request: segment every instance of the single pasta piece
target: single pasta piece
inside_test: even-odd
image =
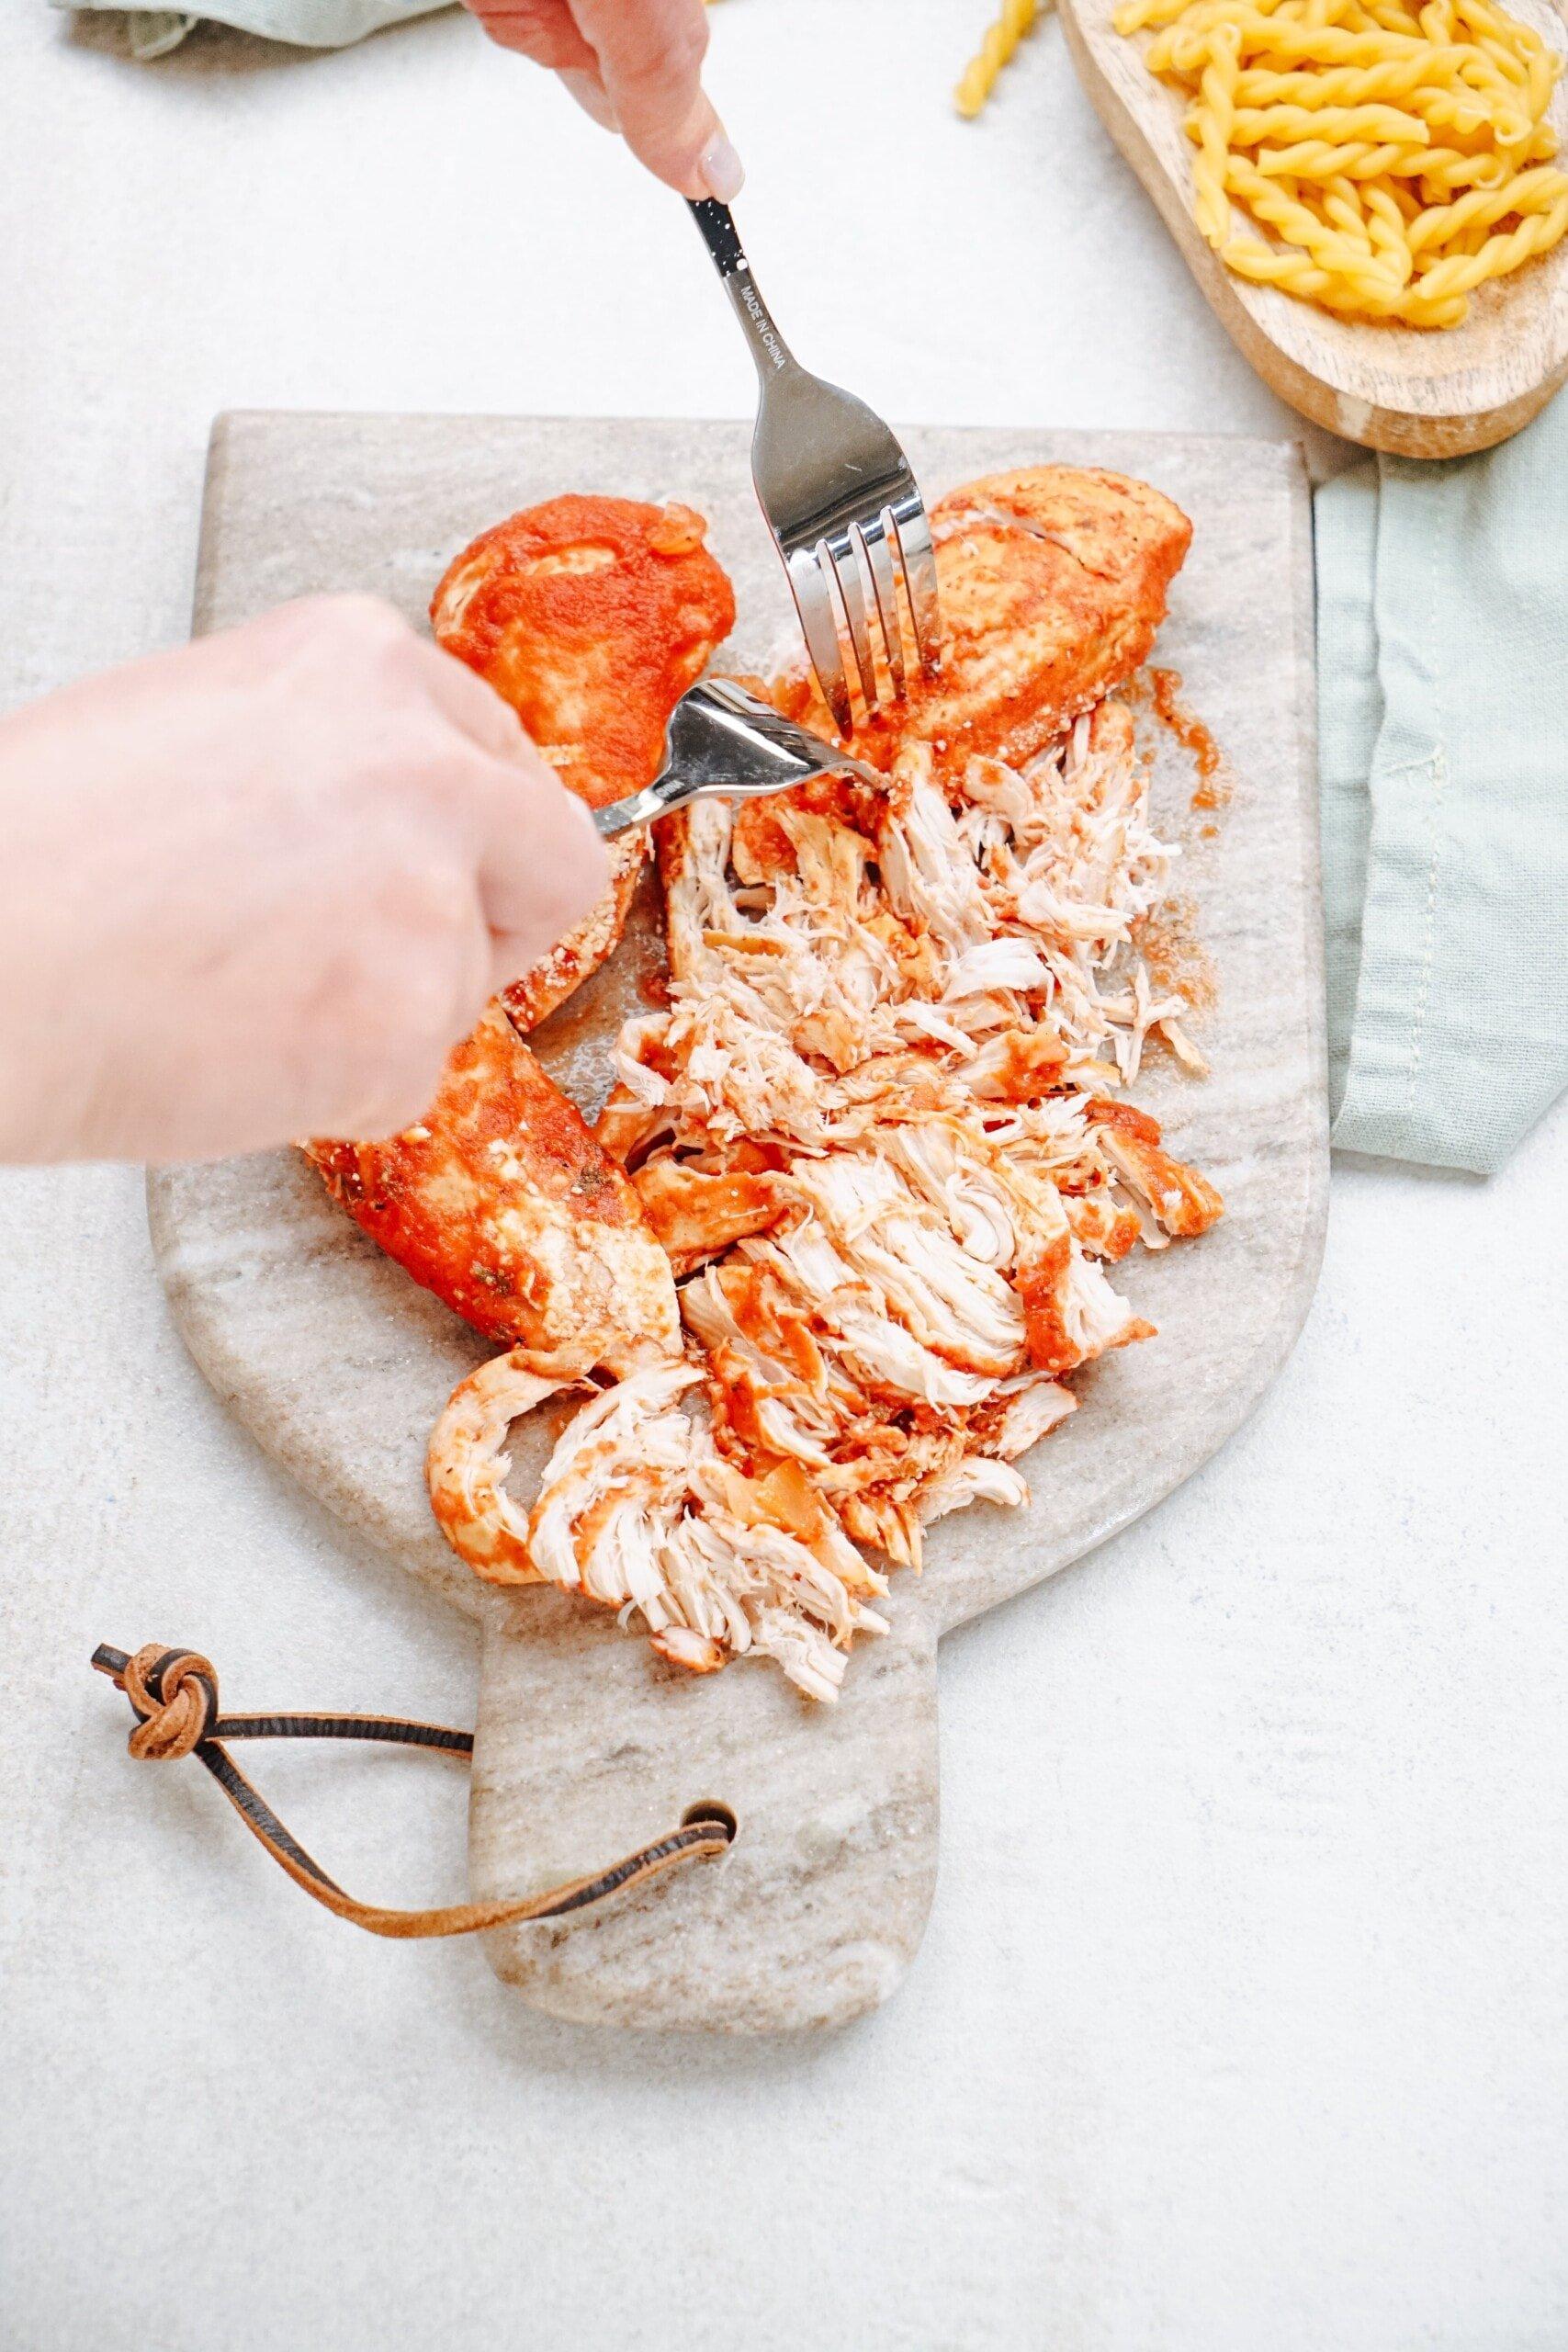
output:
[[[1547,114],[1564,61],[1531,28],[1483,0],[1125,0],[1111,20],[1123,37],[1146,31],[1145,65],[1189,100],[1184,127],[1193,145],[1192,206],[1201,233],[1234,273],[1348,317],[1437,329],[1460,323],[1476,288],[1552,249],[1568,232],[1568,175],[1552,164],[1559,141]],[[1236,207],[1266,233],[1252,238],[1237,232]]]
[[[1041,13],[1040,0],[1002,0],[997,17],[985,34],[981,45],[964,71],[953,93],[960,114],[970,119],[981,113],[999,76]]]

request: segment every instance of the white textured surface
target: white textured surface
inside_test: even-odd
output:
[[[467,1717],[476,1669],[471,1628],[332,1532],[227,1424],[167,1325],[148,1258],[139,1178],[103,1170],[5,1180],[6,1659],[0,2337],[26,2352],[424,2346],[465,2333],[486,2345],[1010,2352],[1557,2352],[1568,2335],[1568,2037],[1562,1345],[1566,1118],[1561,1111],[1492,1185],[1341,1164],[1322,1291],[1296,1357],[1247,1431],[1150,1522],[944,1646],[943,1866],[931,1928],[905,1990],[876,2018],[828,2043],[767,2051],[604,2038],[521,2011],[473,1950],[380,1946],[316,1915],[252,1851],[200,1777],[124,1761],[121,1704],[84,1669],[93,1642],[173,1634],[212,1651],[235,1704],[333,1702]],[[0,23],[6,155],[0,179],[0,620],[7,698],[184,632],[206,425],[225,404],[737,410],[748,365],[688,233],[590,131],[448,19],[308,64],[236,43],[144,72],[69,41],[30,5]],[[942,96],[976,12],[967,0],[727,0],[714,79],[753,169],[745,221],[779,314],[887,408],[959,420],[1279,431],[1284,415],[1247,376],[1083,108],[1050,28],[977,132],[948,122]],[[434,1760],[277,1752],[264,1784],[356,1891],[412,1901],[458,1892],[464,1790]],[[919,135],[919,170],[899,172],[890,108],[863,123],[841,199],[868,209],[858,258],[826,187],[789,163],[806,136],[873,87],[881,58]],[[581,254],[596,239],[619,264],[603,301],[585,300]]]

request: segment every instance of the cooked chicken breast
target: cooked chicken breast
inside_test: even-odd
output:
[[[913,689],[908,704],[858,728],[853,742],[858,756],[888,767],[899,749],[916,741],[931,744],[942,764],[982,753],[1021,765],[1123,680],[1146,657],[1165,612],[1167,589],[1187,553],[1192,526],[1173,502],[1145,483],[1097,469],[1043,466],[983,478],[937,502],[931,513],[945,639],[940,673]],[[801,683],[793,691],[796,715],[830,735],[834,730],[815,687]]]
[[[450,565],[431,603],[436,641],[479,672],[516,712],[528,734],[568,786],[596,808],[639,790],[659,772],[670,713],[734,625],[734,598],[727,575],[704,546],[705,520],[691,509],[604,497],[564,496],[519,513],[479,536]],[[507,1010],[520,1029],[534,1027],[608,957],[622,933],[646,843],[640,834],[615,846],[614,880],[604,899],[545,961],[506,990]]]
[[[644,1346],[676,1347],[679,1329],[670,1263],[644,1219],[632,1186],[510,1030],[534,1028],[609,956],[621,937],[645,851],[640,836],[615,848],[612,886],[601,904],[531,972],[517,978],[453,1057],[435,1102],[418,1125],[387,1141],[316,1143],[310,1154],[349,1212],[420,1282],[487,1334],[547,1355],[566,1343],[606,1364],[634,1361]],[[508,702],[565,784],[594,806],[638,789],[658,772],[669,714],[733,624],[733,596],[726,575],[703,545],[705,522],[691,510],[608,498],[564,497],[519,514],[481,535],[448,568],[430,607],[437,641],[482,674]]]
[[[734,625],[734,598],[727,575],[705,547],[705,520],[689,508],[605,497],[563,496],[515,514],[480,535],[450,565],[431,603],[436,641],[477,670],[516,712],[530,737],[570,786],[592,807],[602,806],[643,788],[659,770],[669,714]]]
[[[575,1106],[556,1090],[495,1003],[451,1058],[435,1100],[422,1123],[383,1142],[314,1142],[308,1152],[342,1204],[405,1270],[486,1335],[547,1358],[570,1351],[576,1370],[603,1364],[615,1370],[679,1348],[679,1321],[670,1262],[647,1224],[625,1170],[602,1151]]]

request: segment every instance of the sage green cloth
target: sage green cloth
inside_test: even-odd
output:
[[[163,56],[176,47],[200,20],[213,22],[297,46],[325,49],[346,47],[386,27],[451,5],[451,0],[205,0],[197,10],[129,8],[123,0],[52,0],[55,6],[123,17],[133,53],[143,60]]]
[[[1333,1141],[1337,1148],[1493,1173],[1568,1084],[1568,392],[1511,442],[1474,457],[1433,464],[1379,456],[1321,486],[1315,496],[1320,752]]]

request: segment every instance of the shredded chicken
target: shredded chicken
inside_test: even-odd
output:
[[[1177,854],[1151,830],[1146,775],[1122,705],[1070,692],[1055,671],[1058,732],[1037,699],[1027,725],[989,724],[982,752],[917,723],[876,744],[886,791],[838,776],[740,808],[703,801],[660,829],[671,984],[667,1009],[627,1022],[616,1045],[617,1084],[595,1130],[674,1268],[685,1355],[644,1351],[570,1421],[526,1519],[503,1493],[506,1401],[536,1396],[551,1365],[518,1351],[458,1390],[432,1450],[433,1495],[449,1540],[482,1574],[512,1581],[529,1572],[640,1619],[661,1656],[699,1672],[752,1652],[769,1656],[812,1699],[833,1699],[855,1634],[878,1629],[886,1577],[862,1555],[919,1568],[926,1526],[973,1501],[1016,1508],[1030,1491],[1014,1464],[1077,1407],[1069,1378],[1085,1363],[1155,1335],[1110,1278],[1134,1250],[1202,1232],[1224,1209],[1214,1187],[1166,1153],[1156,1122],[1111,1095],[1136,1076],[1151,1034],[1195,1067],[1181,997],[1154,983],[1137,946]]]
[[[1016,1507],[1030,1490],[1012,1464],[1076,1407],[1064,1378],[1098,1355],[1154,1335],[1106,1276],[1139,1242],[1202,1231],[1223,1206],[1212,1185],[1165,1153],[1152,1118],[1098,1091],[1135,1070],[1150,1029],[1186,1008],[1152,989],[1135,948],[1138,922],[1158,903],[1172,854],[1149,830],[1145,779],[1124,709],[1103,703],[1026,768],[971,758],[959,786],[940,786],[926,746],[898,754],[886,797],[834,783],[734,812],[709,801],[668,824],[660,845],[672,979],[670,1008],[626,1023],[598,1141],[623,1163],[676,1272],[688,1359],[653,1364],[587,1403],[563,1435],[522,1534],[489,1466],[457,1489],[479,1499],[472,1530],[457,1527],[447,1483],[443,1525],[483,1574],[533,1573],[639,1617],[663,1657],[701,1672],[750,1651],[770,1656],[813,1698],[834,1697],[852,1636],[881,1623],[864,1604],[886,1589],[855,1545],[918,1567],[928,1524],[975,1501]]]
[[[704,1673],[750,1651],[772,1657],[809,1697],[836,1699],[853,1634],[887,1629],[865,1600],[887,1589],[804,1481],[786,1468],[759,1481],[743,1475],[716,1450],[704,1416],[682,1410],[682,1398],[703,1377],[698,1364],[658,1362],[593,1396],[565,1430],[545,1471],[539,1496],[525,1522],[504,1489],[503,1425],[561,1384],[539,1377],[519,1351],[475,1373],[453,1396],[436,1434],[447,1475],[432,1487],[442,1526],[480,1572],[498,1583],[543,1578],[644,1623],[655,1649],[673,1663]]]

